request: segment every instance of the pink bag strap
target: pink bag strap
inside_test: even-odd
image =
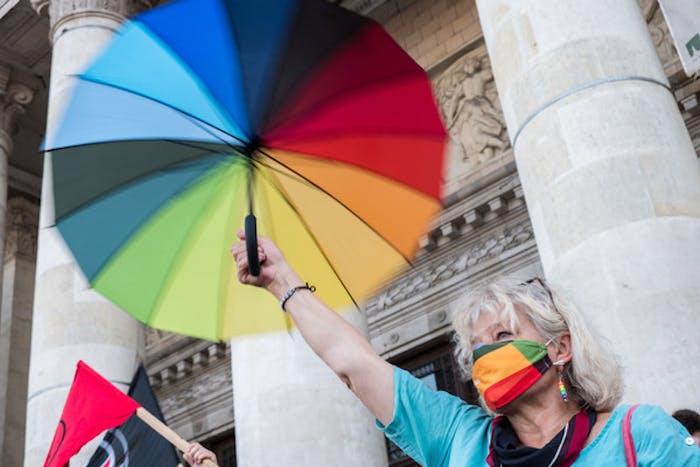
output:
[[[631,432],[631,420],[632,414],[639,404],[631,406],[626,413],[623,420],[622,428],[623,442],[625,453],[627,467],[637,467],[636,452]]]

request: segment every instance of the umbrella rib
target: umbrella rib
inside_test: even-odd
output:
[[[258,165],[262,166],[271,171],[290,177],[292,175],[287,174],[267,163],[263,162],[259,159],[253,161],[253,168],[258,171],[259,174],[273,186],[275,185],[268,177],[266,173],[259,168]],[[255,199],[258,199],[258,203],[265,203],[263,212],[272,212],[268,196],[265,196],[265,191],[261,190],[261,194]],[[269,216],[266,218],[270,229],[270,234],[271,238],[277,238],[275,225],[273,216]],[[288,333],[292,331],[293,325],[292,319],[288,314],[284,313],[283,319],[285,327]]]
[[[302,175],[298,173],[268,154],[260,148],[257,149],[271,159],[274,160],[292,172],[291,174],[278,169],[270,165],[265,163],[258,159],[256,162],[278,173],[287,177],[317,188],[315,184]],[[375,176],[389,180],[393,180],[392,178],[380,173],[374,171],[368,168],[357,165],[352,163],[339,160],[324,158],[324,154],[318,154],[307,152],[303,155],[310,156],[309,159],[323,160],[326,164],[334,164],[350,166],[373,173]],[[404,184],[405,188],[412,191],[427,196],[431,196],[424,192],[409,185]],[[441,200],[435,200],[443,207]],[[279,150],[287,150],[282,147],[278,147]],[[291,152],[298,152],[293,150],[288,150]],[[296,179],[293,175],[297,175]]]
[[[320,191],[340,205],[349,213],[366,226],[388,245],[392,249],[398,254],[411,266],[413,265],[412,261],[408,258],[383,235],[378,231],[338,198],[317,184],[300,173],[269,154],[261,148],[257,149],[263,154],[272,160],[284,167],[291,172],[304,181],[310,186]]]
[[[163,295],[163,291],[167,284],[171,281],[175,269],[173,266],[181,260],[185,252],[185,248],[179,248],[175,254],[172,257],[168,267],[166,269],[168,272],[164,276],[161,282],[157,293],[156,293],[154,302],[148,315],[147,321],[151,322],[155,312],[164,297]],[[185,234],[181,243],[183,245],[187,243],[192,237],[200,220],[206,216],[200,216],[192,221]],[[208,201],[214,199],[219,195],[221,188],[218,188],[209,196]],[[221,180],[218,182],[223,185],[225,177],[222,173],[220,175]],[[207,201],[206,205],[211,209],[210,203]]]
[[[183,140],[163,139],[163,141],[172,142],[170,143],[176,144],[187,147],[195,148],[196,149],[200,149],[204,151],[211,151],[211,148],[201,146],[197,143],[209,144],[205,142],[198,142],[187,140]],[[238,148],[225,142],[224,141],[224,145],[228,148],[238,152],[240,148]]]
[[[319,241],[312,231],[310,227],[298,208],[290,200],[287,192],[281,187],[268,178],[270,184],[281,196],[284,201],[289,207],[298,217],[303,227],[322,255],[333,272],[333,273],[352,301],[354,305],[359,311],[360,307],[330,259],[322,247]],[[267,174],[266,174],[258,168],[255,169],[260,172],[263,177],[267,178]]]
[[[226,268],[226,262],[222,261],[219,266],[220,272],[217,276],[219,280],[217,303],[217,312],[216,329],[214,329],[214,335],[216,336],[223,335],[223,331],[224,317],[227,311],[223,308],[226,301],[226,299],[222,292],[222,291],[226,289],[225,285],[231,281],[231,276],[235,274],[233,267]],[[229,205],[227,210],[228,214],[228,220],[227,225],[233,224],[234,209]],[[223,245],[223,250],[226,251],[231,245]],[[224,273],[228,271],[228,275],[224,279]],[[224,241],[230,241],[230,239],[224,238]]]
[[[133,228],[124,238],[120,243],[115,246],[110,254],[105,257],[105,259],[95,271],[94,277],[97,277],[117,252],[121,250],[124,245],[128,243],[133,236],[137,232],[151,219],[154,214],[164,208],[168,204],[164,204],[155,209],[149,216]],[[174,199],[200,182],[206,177],[208,177],[219,171],[217,168],[211,168],[200,175],[179,189],[169,199]],[[56,224],[48,227],[52,227]],[[93,282],[90,279],[89,282]]]
[[[329,128],[321,131],[317,131],[311,134],[302,136],[296,135],[288,136],[274,142],[276,148],[284,149],[284,143],[302,143],[310,141],[315,141],[321,138],[352,137],[360,137],[364,136],[371,137],[375,136],[394,137],[399,137],[407,139],[434,140],[446,140],[447,134],[443,132],[439,133],[425,131],[417,129],[405,128],[337,128]]]
[[[265,161],[258,159],[254,163],[258,165],[266,168],[273,172],[274,172],[291,180],[293,180],[311,187],[315,187],[305,178],[294,173],[290,173],[282,170]]]
[[[250,122],[251,118],[246,89],[246,77],[243,68],[242,53],[240,45],[240,39],[236,30],[234,18],[229,2],[223,2],[225,11],[228,16],[228,23],[230,27],[229,31],[233,37],[233,45],[236,49],[236,57],[238,60],[238,69],[240,70],[241,82],[241,93],[243,96],[245,110],[248,115],[248,130],[255,135],[254,122]]]
[[[285,118],[285,122],[293,122],[302,120],[308,115],[317,112],[322,111],[324,107],[331,107],[334,103],[333,101],[338,99],[344,101],[352,101],[357,94],[369,92],[404,81],[406,82],[420,78],[428,80],[421,68],[421,74],[416,71],[409,74],[405,72],[391,74],[380,79],[359,85],[350,87],[336,91],[326,96],[312,105]],[[283,128],[287,124],[281,123],[275,128]]]
[[[100,193],[95,196],[94,197],[84,201],[72,209],[61,216],[61,219],[65,218],[73,213],[78,211],[92,203],[100,199],[104,198],[145,177],[151,176],[154,172],[163,170],[175,165],[190,162],[206,154],[207,149],[201,148],[197,146],[187,146],[199,149],[204,149],[205,153],[194,155],[185,159],[179,160],[139,175],[128,178],[106,191]],[[164,141],[173,143],[181,146],[181,142],[168,140],[153,140],[156,141]],[[175,196],[180,193],[186,188],[184,187],[180,190],[178,190]],[[108,143],[92,143],[96,145],[103,144],[113,144],[113,142]],[[77,147],[85,147],[91,145],[83,145],[81,146],[74,146]],[[206,169],[205,174],[209,171]],[[69,148],[61,148],[64,149],[71,149]],[[52,224],[47,227],[53,226]],[[221,161],[222,163],[225,159]],[[134,140],[138,141],[142,140]]]
[[[77,77],[82,80],[98,84],[120,90],[127,93],[137,96],[164,106],[190,119],[195,124],[205,131],[226,144],[228,144],[228,142],[211,132],[207,127],[213,128],[229,136],[244,145],[246,142],[240,138],[229,133],[229,132],[199,118],[183,110],[157,99],[121,86],[106,82],[102,80],[86,77],[87,76],[78,75]]]
[[[178,140],[166,138],[157,138],[153,139],[134,139],[112,140],[98,141],[94,142],[63,146],[47,149],[46,152],[55,152],[78,148],[102,145],[103,144],[115,144],[133,142],[155,142],[162,141],[191,148],[200,149],[206,152],[212,152],[211,148],[201,146],[197,143],[206,144],[215,144],[204,141]],[[239,155],[241,149],[222,140],[222,146],[223,146],[234,151]]]

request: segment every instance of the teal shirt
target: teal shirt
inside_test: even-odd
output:
[[[392,421],[386,426],[376,423],[386,436],[421,465],[430,467],[439,466],[459,467],[485,465],[490,438],[491,418],[482,408],[468,404],[453,395],[441,391],[435,392],[409,373],[394,366],[394,412]],[[632,417],[632,435],[637,453],[638,467],[655,466],[673,467],[677,466],[700,467],[700,451],[683,426],[657,406],[644,406],[637,407]],[[622,435],[622,421],[629,406],[620,406],[615,409],[597,437],[583,449],[573,466],[626,466]]]

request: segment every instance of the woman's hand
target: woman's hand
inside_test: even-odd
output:
[[[200,467],[203,462],[208,459],[217,464],[217,459],[215,454],[211,451],[205,448],[199,443],[191,443],[183,454],[184,459],[187,461],[190,466],[196,467]]]
[[[231,247],[231,253],[237,265],[237,273],[240,283],[262,287],[269,291],[279,300],[290,288],[304,283],[292,269],[286,261],[281,251],[271,240],[264,237],[258,237],[258,254],[260,265],[260,274],[256,277],[249,273],[245,237],[245,233],[241,229],[237,233],[239,241]]]

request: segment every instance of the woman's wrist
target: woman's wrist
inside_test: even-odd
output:
[[[278,301],[282,299],[289,290],[297,286],[303,285],[305,284],[292,268],[285,264],[286,267],[282,268],[276,275],[275,279],[269,284],[268,289]]]

